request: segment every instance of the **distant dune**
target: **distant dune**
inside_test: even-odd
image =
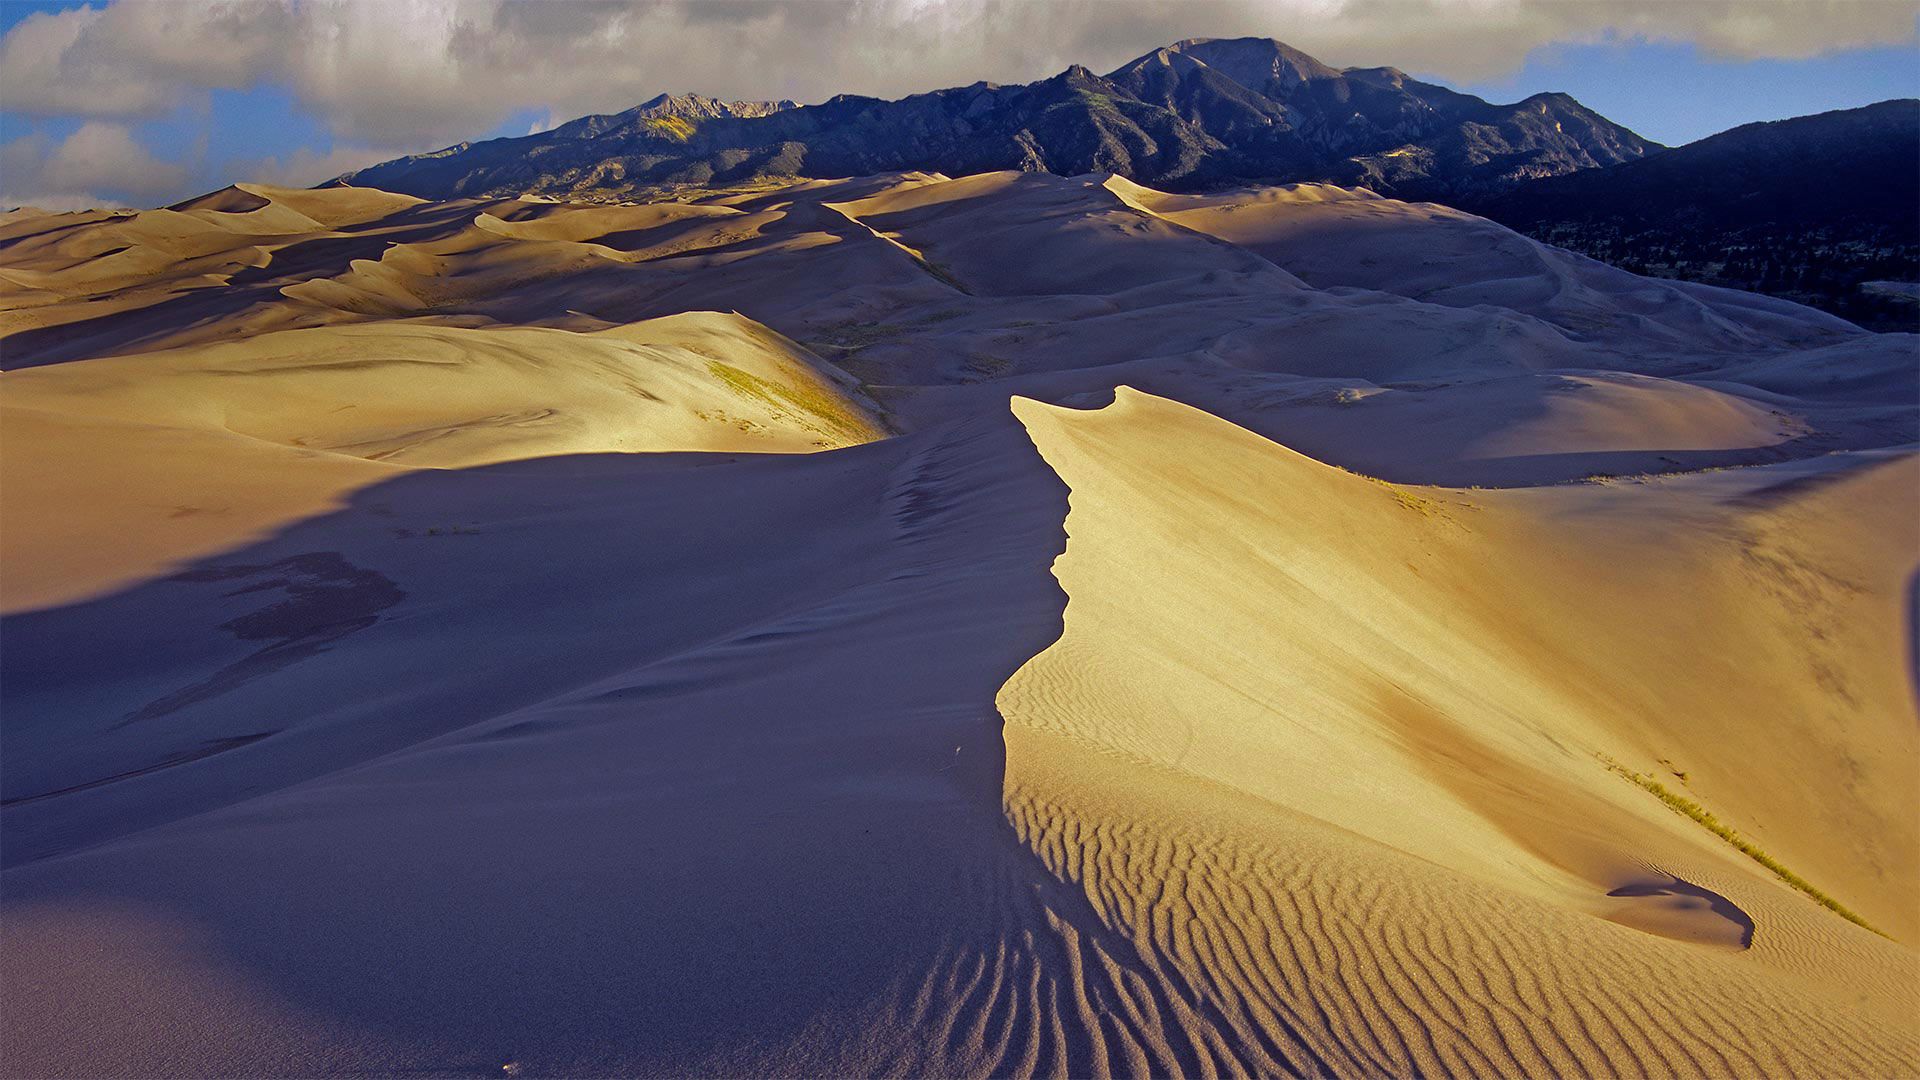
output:
[[[1107,176],[907,174],[683,191],[675,202],[591,206],[520,197],[430,202],[368,189],[238,186],[165,209],[0,218],[0,865],[0,1071],[8,1075],[1298,1075],[1895,1076],[1920,1071],[1920,800],[1913,584],[1920,559],[1920,342],[1756,295],[1630,275],[1450,209],[1319,184],[1176,196]]]

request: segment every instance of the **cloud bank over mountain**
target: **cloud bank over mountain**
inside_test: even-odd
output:
[[[498,0],[401,0],[380,4],[306,0],[238,3],[118,3],[30,15],[0,39],[0,100],[17,116],[137,122],[204,105],[212,92],[277,88],[332,136],[333,145],[306,148],[309,156],[343,155],[360,161],[442,146],[529,116],[536,128],[588,113],[618,111],[661,91],[693,91],[725,98],[819,101],[839,92],[892,96],[981,80],[1023,83],[1080,62],[1101,71],[1162,43],[1189,36],[1279,37],[1336,65],[1387,64],[1456,81],[1495,77],[1515,71],[1532,51],[1547,45],[1614,40],[1692,43],[1715,58],[1799,57],[1915,39],[1914,9],[1902,3],[1703,2],[1679,4],[1642,0],[1574,4],[1537,0],[1225,0],[1183,4],[1104,0],[1052,3],[999,0],[527,3]],[[81,191],[105,188],[136,197],[119,171],[62,174]],[[56,146],[9,146],[12,157],[48,161]]]

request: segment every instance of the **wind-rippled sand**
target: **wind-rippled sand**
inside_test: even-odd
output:
[[[1067,994],[1085,1027],[1120,1016],[1081,1071],[1675,1075],[1896,1074],[1912,1059],[1913,955],[1834,916],[1596,762],[1596,756],[1701,762],[1698,789],[1735,744],[1748,778],[1845,785],[1848,758],[1821,760],[1818,732],[1752,722],[1766,711],[1825,719],[1889,749],[1912,737],[1897,680],[1837,710],[1805,690],[1820,659],[1754,666],[1746,686],[1684,687],[1706,657],[1672,654],[1669,643],[1720,630],[1719,646],[1756,660],[1809,613],[1746,559],[1755,539],[1790,521],[1794,528],[1798,574],[1846,562],[1831,521],[1884,528],[1888,555],[1920,544],[1904,514],[1884,512],[1920,481],[1909,458],[1875,465],[1768,509],[1727,512],[1703,492],[1672,490],[1662,518],[1617,523],[1619,492],[1522,493],[1390,488],[1321,465],[1191,409],[1123,390],[1119,402],[1092,415],[1016,404],[1042,453],[1073,490],[1066,551],[1055,568],[1069,595],[1063,637],[1014,676],[997,697],[1008,726],[1007,813],[1020,836],[1124,946],[1119,970],[1090,944]],[[1803,866],[1827,862],[1827,827],[1779,816],[1765,835],[1776,854]],[[1828,810],[1830,827],[1882,839],[1884,855],[1912,848],[1902,821],[1856,805]],[[1830,649],[1871,650],[1871,608],[1852,593]],[[1670,606],[1658,566],[1686,560],[1695,603]],[[1891,771],[1877,794],[1889,811],[1903,798]],[[1865,903],[1874,884],[1832,867]],[[1875,907],[1897,912],[1904,871]],[[1897,596],[1901,581],[1888,574],[1876,592]]]
[[[1912,603],[1920,530],[1915,337],[1870,334],[1791,303],[1624,274],[1451,211],[1318,186],[1174,197],[1105,177],[906,175],[723,191],[642,207],[483,199],[436,204],[359,189],[232,188],[169,210],[0,219],[0,736],[0,1060],[7,1075],[1286,1075],[1897,1076],[1920,1070],[1920,816]]]

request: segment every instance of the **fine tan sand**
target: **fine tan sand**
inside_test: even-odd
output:
[[[1892,933],[1912,934],[1915,841],[1910,764],[1916,751],[1905,672],[1874,644],[1901,632],[1893,611],[1920,534],[1903,499],[1920,481],[1911,457],[1845,466],[1806,491],[1790,478],[1738,489],[1692,480],[1631,493],[1605,487],[1510,493],[1390,487],[1325,466],[1199,412],[1122,388],[1115,404],[1095,414],[1015,404],[1043,455],[1072,489],[1067,551],[1054,568],[1069,596],[1063,637],[1014,676],[997,698],[1008,725],[1007,812],[1026,841],[1146,958],[1164,999],[1220,1002],[1221,1016],[1182,1016],[1182,1032],[1123,1030],[1119,1049],[1174,1068],[1163,1040],[1240,1047],[1232,1064],[1255,1071],[1512,1074],[1899,1073],[1915,1050],[1902,1019],[1916,1007],[1912,952],[1840,919],[1605,767],[1603,760],[1665,762],[1664,781],[1749,829],[1779,860],[1829,884]],[[1463,978],[1476,956],[1500,963]],[[1629,1034],[1621,1016],[1652,1018]]]
[[[365,189],[236,186],[167,209],[0,217],[0,1074],[47,1075],[1902,1076],[1920,1071],[1920,727],[1914,584],[1920,563],[1920,347],[1786,302],[1624,274],[1451,210],[1314,185],[1174,197],[1108,176],[910,174],[683,193],[650,206],[497,199],[432,203]]]
[[[8,376],[4,415],[12,451],[0,459],[10,527],[0,533],[0,560],[35,571],[9,580],[8,608],[39,606],[119,585],[333,506],[344,493],[398,475],[394,466],[452,468],[556,454],[679,450],[793,452],[866,442],[885,433],[876,412],[847,377],[784,338],[740,316],[690,312],[587,335],[541,328],[475,330],[406,322],[276,331],[233,342],[29,369]]]

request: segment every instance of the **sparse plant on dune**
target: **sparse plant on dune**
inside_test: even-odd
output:
[[[451,536],[465,536],[480,535],[481,530],[470,525],[454,524],[446,525],[432,526],[420,531],[407,528],[395,528],[390,531],[396,539],[406,539]]]
[[[961,369],[969,375],[985,378],[992,378],[1006,373],[1013,368],[1013,362],[1004,358],[982,354],[976,354],[967,358]]]
[[[1444,510],[1440,503],[1385,480],[1373,477],[1363,477],[1370,482],[1388,489],[1400,506],[1426,516],[1444,516]]]
[[[1450,520],[1444,504],[1386,480],[1361,473],[1337,464],[1331,466],[1339,471],[1387,489],[1400,506],[1425,516],[1432,516]],[[1467,503],[1468,508],[1475,509],[1480,507]]]
[[[1795,873],[1726,824],[1695,800],[1671,791],[1654,778],[1634,771],[1605,755],[1599,757],[1609,770],[1629,780],[1657,797],[1674,811],[1693,820],[1772,872],[1781,880],[1840,916],[1878,935],[1891,938],[1835,899]]]
[[[898,324],[846,322],[831,327],[825,330],[820,338],[805,343],[807,347],[818,353],[832,351],[841,353],[844,358],[875,344],[894,338],[905,332],[907,328]]]
[[[922,255],[915,255],[915,261],[927,273],[960,293],[971,295],[972,291],[946,266]]]
[[[720,361],[709,361],[708,367],[711,373],[736,392],[781,410],[799,413],[795,418],[820,433],[852,442],[862,442],[869,436],[872,425],[846,408],[836,399],[816,386],[798,382],[787,384],[772,381]]]

